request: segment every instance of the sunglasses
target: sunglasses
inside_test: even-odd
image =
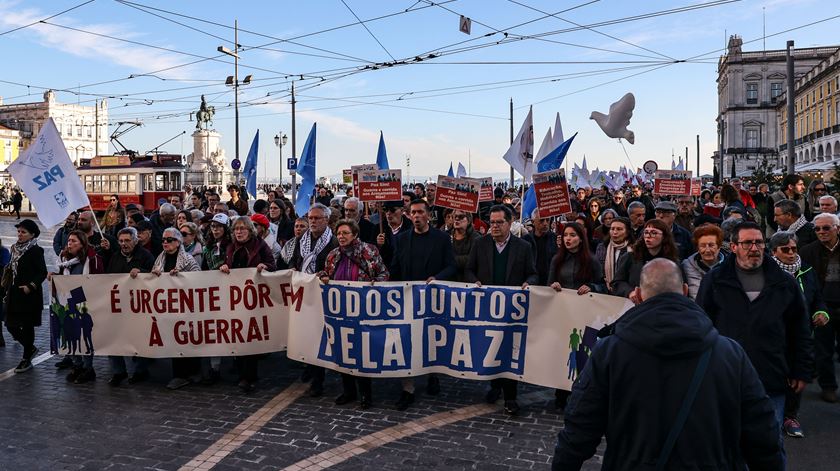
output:
[[[824,226],[814,226],[814,230],[818,232],[827,232],[834,228],[835,227],[831,225],[828,225]]]
[[[780,246],[782,247],[778,247],[778,248],[782,253],[786,254],[797,253],[799,249],[795,246]]]
[[[172,243],[180,240],[176,239],[178,238],[170,237],[166,237],[162,239],[163,242],[168,243]]]
[[[194,235],[190,232],[181,232],[181,235],[184,237],[191,236]]]

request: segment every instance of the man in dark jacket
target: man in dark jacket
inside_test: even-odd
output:
[[[412,221],[405,216],[404,206],[399,202],[384,202],[383,209],[386,219],[383,226],[383,232],[377,234],[376,243],[383,261],[386,265],[390,266],[393,261],[398,236],[411,230],[413,226]]]
[[[707,313],[720,333],[737,341],[746,351],[774,405],[778,422],[776,429],[781,436],[785,397],[788,387],[798,394],[811,381],[813,368],[813,348],[807,311],[801,291],[793,277],[782,270],[764,251],[765,242],[759,225],[752,222],[744,222],[734,228],[730,241],[731,254],[706,274],[701,283],[696,300],[697,304]]]
[[[457,272],[450,235],[431,226],[430,221],[431,207],[426,200],[416,199],[410,203],[411,229],[400,233],[396,238],[394,255],[390,265],[391,281],[416,281],[453,280]],[[397,410],[406,410],[414,401],[414,378],[404,378],[402,382],[403,390],[395,406]],[[436,395],[440,392],[439,379],[430,373],[426,388],[427,394]]]
[[[532,233],[524,235],[522,239],[531,245],[537,271],[539,278],[538,284],[542,286],[547,286],[548,274],[551,261],[557,252],[557,235],[549,228],[549,218],[539,218],[538,209],[534,209],[531,215],[534,229]]]
[[[801,249],[805,246],[818,240],[814,228],[814,224],[808,221],[801,211],[800,207],[795,201],[789,200],[782,200],[774,204],[774,219],[779,230],[787,231],[795,233],[798,241],[798,247]]]
[[[331,214],[331,209],[319,203],[314,203],[307,213],[309,224],[309,230],[296,240],[294,252],[289,263],[290,268],[305,273],[313,274],[323,271],[329,253],[338,246],[337,238],[332,233],[328,225],[328,221]],[[324,394],[323,387],[325,376],[325,371],[323,367],[307,365],[301,379],[305,382],[312,379],[308,393],[312,397],[319,397]]]
[[[473,243],[465,274],[466,281],[480,285],[514,286],[527,289],[529,285],[538,283],[539,280],[535,265],[531,246],[526,242],[511,234],[512,213],[506,205],[496,205],[490,209],[490,232]],[[517,381],[510,379],[500,378],[491,380],[491,388],[486,397],[487,403],[495,403],[504,391],[504,411],[513,416],[520,410],[517,401]]]
[[[643,268],[638,296],[644,301],[624,314],[615,324],[615,333],[597,344],[572,390],[564,415],[565,427],[559,434],[552,467],[554,471],[577,470],[594,454],[603,435],[607,441],[602,470],[653,469],[680,410],[702,354],[711,348],[710,359],[685,423],[663,469],[743,469],[784,470],[779,444],[773,406],[745,352],[735,341],[720,335],[704,312],[689,298],[678,267],[673,261],[659,258],[650,262]]]
[[[827,325],[817,326],[814,331],[816,365],[818,376],[818,382],[822,390],[821,397],[824,401],[831,403],[837,402],[837,396],[836,391],[838,387],[835,371],[834,358],[837,343],[840,339],[840,256],[838,231],[840,224],[836,215],[829,213],[822,213],[813,218],[818,240],[802,248],[801,255],[802,261],[814,267],[817,275],[823,298],[828,308],[829,318]]]
[[[695,252],[691,233],[687,229],[675,223],[678,209],[676,204],[670,201],[661,201],[655,205],[655,214],[656,218],[662,220],[671,230],[674,241],[678,248],[680,260],[684,260]]]
[[[155,259],[151,252],[140,246],[136,228],[127,227],[120,230],[117,234],[119,250],[114,252],[106,266],[105,273],[114,274],[128,274],[133,278],[140,273],[149,273],[153,266]],[[111,386],[119,386],[127,377],[129,384],[138,383],[148,378],[148,366],[149,362],[148,358],[136,357],[109,356],[112,376],[108,383]],[[128,357],[134,362],[134,371],[129,378],[126,363]]]

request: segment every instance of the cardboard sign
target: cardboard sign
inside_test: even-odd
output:
[[[689,195],[691,192],[692,178],[692,172],[683,170],[657,170],[654,175],[654,189],[653,193],[659,195]]]
[[[351,166],[351,175],[354,193],[358,197],[359,193],[358,178],[358,172],[363,171],[378,170],[378,164],[364,164],[360,165]]]
[[[553,171],[537,173],[533,175],[533,182],[537,203],[539,218],[546,218],[560,215],[572,212],[569,192],[564,169],[551,170]]]
[[[480,178],[481,184],[480,182],[479,200],[480,202],[493,201],[494,199],[494,190],[492,177],[488,177],[484,178]]]
[[[350,169],[346,169],[342,170],[342,182],[347,185],[349,185],[353,183],[353,171]]]
[[[464,178],[458,178],[439,175],[437,182],[437,189],[435,199],[435,205],[437,206],[474,213],[478,211],[479,193],[481,182],[479,179]]]
[[[384,170],[370,170],[357,172],[359,191],[358,196],[360,200],[367,202],[402,201],[402,196],[401,169],[388,169]]]

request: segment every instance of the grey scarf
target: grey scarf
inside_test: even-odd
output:
[[[13,275],[15,277],[17,276],[18,268],[18,263],[21,257],[31,248],[37,244],[37,238],[33,238],[26,242],[19,242],[15,243],[12,247],[11,259],[10,263]]]

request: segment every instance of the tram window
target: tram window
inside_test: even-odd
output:
[[[124,174],[120,174],[122,175],[118,175],[119,181],[118,193],[127,193],[128,191],[128,183],[127,185],[128,176]]]
[[[136,175],[128,175],[127,192],[130,193],[135,194],[137,193],[136,180]]]
[[[168,173],[156,173],[155,176],[155,191],[168,191],[169,181],[169,177]]]
[[[84,181],[85,191],[89,193],[93,193],[93,177],[90,175],[84,175]]]
[[[108,175],[109,185],[109,191],[112,193],[118,193],[119,191],[119,176],[117,175]]]
[[[170,186],[169,191],[179,191],[181,186],[181,174],[178,172],[170,172]]]
[[[102,185],[102,180],[103,176],[101,175],[94,175],[93,178],[93,192],[96,193],[101,193],[103,192]]]
[[[143,185],[144,191],[154,191],[155,187],[154,186],[154,175],[152,174],[144,174],[143,176],[144,180]]]

